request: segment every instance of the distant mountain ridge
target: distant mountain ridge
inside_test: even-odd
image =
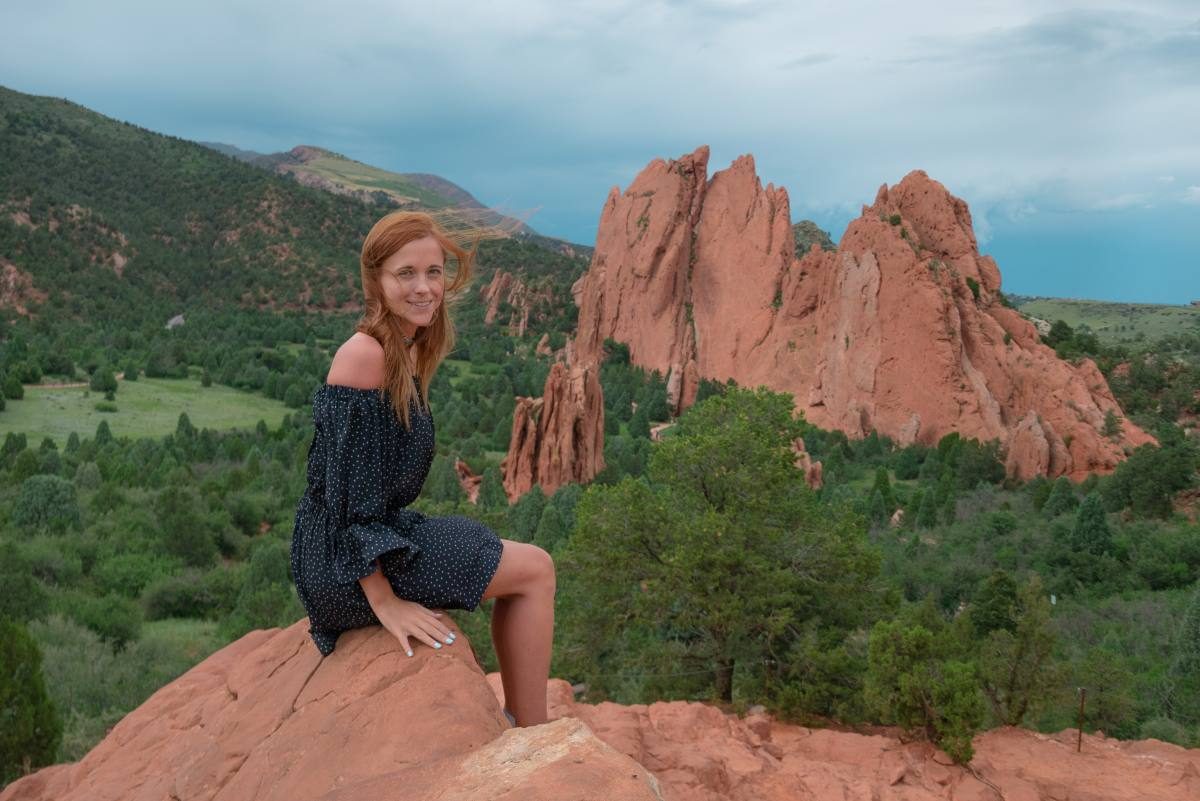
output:
[[[438,175],[427,173],[397,173],[357,161],[327,149],[309,145],[299,145],[286,152],[262,154],[224,143],[201,142],[204,146],[258,167],[295,178],[299,183],[368,202],[418,210],[459,211],[466,222],[500,228],[515,237],[568,256],[589,255],[592,248],[540,234],[522,220],[496,212],[479,201],[466,189]]]

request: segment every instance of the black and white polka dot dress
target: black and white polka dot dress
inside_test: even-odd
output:
[[[322,655],[332,654],[340,632],[379,623],[358,581],[376,571],[376,558],[396,595],[434,609],[476,609],[498,566],[502,550],[500,538],[487,526],[465,517],[427,517],[406,507],[417,498],[433,460],[434,432],[432,416],[414,401],[410,409],[411,431],[396,417],[387,391],[326,384],[315,390],[312,400],[315,431],[308,454],[307,487],[298,505],[291,547],[291,569],[300,599],[309,616],[310,634]]]

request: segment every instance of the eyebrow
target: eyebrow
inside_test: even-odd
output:
[[[396,270],[407,269],[416,269],[415,265],[411,264],[402,264],[395,268]],[[445,269],[444,264],[431,264],[425,269]]]

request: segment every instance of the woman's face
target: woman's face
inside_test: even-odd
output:
[[[385,302],[390,311],[401,319],[401,327],[409,337],[413,337],[419,327],[429,326],[444,298],[444,253],[438,241],[432,236],[426,236],[403,246],[382,263],[380,280]]]

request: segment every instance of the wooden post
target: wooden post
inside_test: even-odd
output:
[[[1078,717],[1078,726],[1077,753],[1081,751],[1082,739],[1082,728],[1084,720],[1084,708],[1086,696],[1086,688],[1080,687],[1078,689],[1080,697],[1080,701]]]

